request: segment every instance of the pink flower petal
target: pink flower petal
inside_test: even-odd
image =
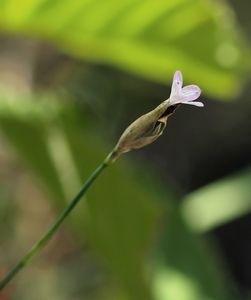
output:
[[[184,87],[183,86],[180,97],[184,100],[184,102],[196,100],[199,97],[201,93],[201,89],[196,85],[189,85]]]
[[[201,92],[200,88],[196,85],[189,85],[182,88],[183,81],[182,74],[180,71],[176,71],[173,78],[171,93],[169,100],[170,101],[170,105],[181,104],[188,104],[200,107],[202,107],[205,105],[201,102],[197,101],[193,102],[194,100],[198,99],[201,93]]]
[[[178,83],[182,88],[183,81],[183,77],[181,71],[177,70],[174,75],[173,80],[174,82],[175,80],[177,84]]]
[[[199,107],[204,107],[204,104],[202,102],[196,101],[192,102],[194,101],[191,101],[187,102],[182,102],[182,104],[186,104],[193,105]]]
[[[173,78],[171,93],[171,97],[172,96],[178,95],[181,92],[183,81],[182,73],[180,71],[176,71]]]

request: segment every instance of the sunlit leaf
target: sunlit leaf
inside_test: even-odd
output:
[[[250,169],[248,169],[239,173],[210,184],[194,192],[186,197],[182,205],[182,212],[189,225],[197,232],[204,232],[231,221],[250,212],[251,210],[251,186],[250,188],[251,173]]]
[[[149,79],[166,84],[171,78],[174,70],[181,69],[187,81],[196,83],[201,86],[204,91],[214,96],[225,98],[232,98],[239,90],[244,74],[244,70],[250,70],[250,55],[239,32],[232,12],[226,4],[203,0],[173,0],[169,1],[131,0],[108,0],[103,2],[92,0],[60,0],[28,0],[24,1],[12,0],[6,0],[0,13],[2,31],[28,35],[49,40],[70,54],[97,63],[111,64],[119,68]]]

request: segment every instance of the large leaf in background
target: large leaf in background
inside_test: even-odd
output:
[[[15,104],[3,101],[0,105],[0,123],[3,130],[18,151],[47,187],[53,194],[58,207],[64,207],[66,202],[75,195],[81,184],[104,158],[108,151],[105,147],[105,143],[99,140],[88,125],[83,129],[76,119],[76,115],[69,106],[51,105],[49,101],[38,103],[23,100],[14,102]],[[84,202],[82,206],[80,205],[73,215],[72,223],[78,237],[83,241],[83,228],[85,224],[94,248],[103,259],[132,297],[130,299],[149,299],[149,290],[144,278],[144,270],[145,250],[150,238],[153,228],[153,223],[157,210],[150,196],[144,188],[134,180],[135,176],[124,167],[118,165],[111,168],[98,180],[97,185],[87,196],[89,206]]]
[[[219,299],[224,300],[237,299],[236,294],[235,287],[228,282],[223,271],[222,263],[217,257],[216,253],[211,245],[203,243],[187,226],[183,220],[177,207],[173,207],[170,211],[166,223],[166,234],[162,244],[158,251],[160,251],[158,265],[154,282],[155,292],[159,300],[174,299],[184,300],[207,299]]]
[[[238,92],[244,68],[250,70],[249,53],[246,49],[234,22],[232,11],[227,6],[215,1],[199,0],[162,0],[158,1],[144,0],[109,0],[105,1],[91,0],[24,0],[2,0],[0,15],[1,28],[3,32],[13,32],[48,39],[75,56],[84,58],[94,62],[99,62],[113,65],[121,69],[126,70],[147,78],[166,83],[176,69],[181,69],[184,73],[187,81],[199,84],[205,92],[218,97],[232,97]]]
[[[246,170],[212,183],[192,193],[185,198],[181,206],[182,213],[188,224],[197,232],[205,232],[213,229],[218,226],[222,225],[250,212],[251,210],[251,189],[250,185],[251,179],[251,171],[250,168]]]
[[[145,300],[150,298],[149,291],[151,285],[146,282],[145,274],[150,265],[146,260],[146,252],[152,236],[156,215],[159,211],[156,200],[165,198],[170,203],[171,199],[162,191],[160,195],[152,184],[136,167],[132,168],[122,160],[105,171],[88,193],[85,199],[72,214],[71,225],[79,241],[83,240],[84,234],[88,233],[89,239],[95,252],[100,256],[108,267],[127,292],[129,299]],[[20,100],[9,103],[5,101],[0,102],[0,124],[3,131],[34,172],[51,192],[58,208],[65,206],[65,202],[75,193],[81,183],[104,157],[107,152],[106,144],[89,125],[87,121],[79,121],[76,112],[62,102],[58,105],[52,99],[42,100],[36,102]],[[160,247],[161,255],[156,256],[157,261],[165,259],[161,264],[161,269],[157,269],[154,278],[154,289],[157,300],[166,300],[166,289],[173,299],[195,300],[208,299],[222,300],[231,298],[225,285],[225,281],[216,268],[216,262],[207,254],[203,248],[198,247],[194,237],[186,228],[181,219],[178,210],[169,210],[167,235],[165,241],[165,247]],[[180,293],[184,286],[195,292],[189,293],[185,291],[180,299]],[[84,129],[80,124],[85,123]],[[88,116],[81,116],[83,120]],[[116,300],[122,299],[115,296]]]

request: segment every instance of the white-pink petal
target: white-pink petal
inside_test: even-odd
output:
[[[183,81],[183,77],[181,71],[179,71],[179,70],[175,72],[173,79],[173,81],[177,81],[175,82],[182,87]]]
[[[191,101],[195,100],[199,97],[201,93],[201,89],[196,85],[190,85],[183,87],[181,91],[181,95],[180,95],[184,101]]]
[[[202,102],[196,101],[192,102],[194,101],[188,101],[186,102],[182,102],[182,104],[186,104],[193,105],[199,107],[204,107],[204,104]]]
[[[183,80],[182,74],[180,71],[176,71],[173,78],[171,93],[169,100],[171,105],[180,104],[178,103],[188,104],[200,107],[202,107],[205,105],[201,102],[197,101],[193,102],[194,100],[198,99],[201,93],[201,89],[196,85],[189,85],[182,88]]]
[[[171,92],[171,96],[173,96],[177,95],[181,92],[183,81],[182,73],[180,71],[176,71],[174,75],[172,85]]]

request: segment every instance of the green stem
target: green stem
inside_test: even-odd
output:
[[[113,160],[115,153],[114,149],[107,157],[96,169],[90,176],[83,185],[80,190],[67,206],[48,230],[37,243],[33,245],[33,246],[27,253],[19,262],[0,283],[0,291],[4,289],[4,288],[16,275],[16,274],[26,266],[32,258],[44,248],[55,233],[64,220],[70,213],[78,203],[81,198],[96,179],[100,174]]]

